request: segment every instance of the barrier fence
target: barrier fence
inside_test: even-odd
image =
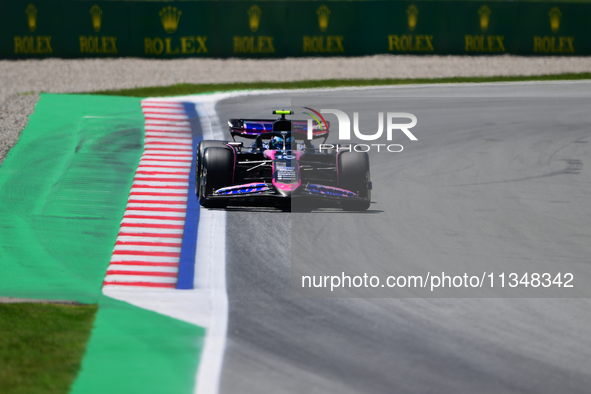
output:
[[[40,0],[29,2],[4,0],[0,17],[0,58],[71,57],[104,57],[127,56],[160,58],[215,57],[353,56],[390,53],[397,54],[462,54],[591,55],[591,4],[574,3],[496,2],[457,1],[330,1],[326,2],[304,1],[229,1],[157,2]]]

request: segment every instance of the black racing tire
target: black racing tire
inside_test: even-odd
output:
[[[356,193],[362,200],[341,201],[341,207],[347,211],[363,211],[368,209],[371,203],[370,176],[370,172],[369,155],[364,152],[342,152],[337,155],[338,175],[339,187]]]
[[[195,180],[196,190],[195,190],[197,198],[199,198],[199,189],[200,179],[202,171],[202,160],[203,154],[206,148],[213,147],[223,147],[227,148],[226,141],[212,140],[202,140],[199,144],[197,151],[196,160],[196,167]]]
[[[202,174],[199,186],[199,201],[202,206],[206,208],[225,208],[228,204],[228,200],[220,200],[208,198],[214,191],[223,187],[231,186],[234,168],[234,153],[230,147],[219,147],[213,146],[205,149],[202,158]]]

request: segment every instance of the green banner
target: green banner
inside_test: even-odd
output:
[[[360,16],[360,30],[365,35],[364,46],[367,54],[381,53],[402,54],[442,54],[447,53],[447,17],[448,7],[446,2],[369,2],[366,4],[362,4]]]
[[[286,21],[288,28],[288,56],[306,56],[329,55],[337,56],[358,55],[362,54],[362,42],[359,26],[359,6],[363,3],[351,2],[328,3],[308,2],[290,2],[288,6],[288,13]]]
[[[62,9],[63,19],[68,22],[64,24],[63,44],[68,50],[67,56],[95,57],[128,55],[132,53],[131,39],[130,8],[126,3],[109,1],[89,3],[85,2],[62,2]]]
[[[355,56],[385,53],[400,54],[456,54],[475,55],[504,53],[534,55],[591,55],[591,4],[537,2],[423,1],[208,1],[158,2],[49,0],[16,1],[3,2],[3,11],[0,15],[0,58],[59,57],[106,57],[128,56],[162,58],[205,57],[246,57],[250,58],[300,56]]]
[[[133,27],[130,32],[131,40],[131,52],[133,56],[142,56],[163,58],[178,57],[220,57],[220,36],[216,34],[217,6],[215,2],[185,2],[181,3],[139,2],[133,3],[126,3],[130,9],[130,23]]]
[[[591,4],[582,4],[525,3],[520,6],[520,30],[518,36],[520,53],[531,55],[591,55],[591,26],[589,22],[591,17]]]
[[[217,22],[212,28],[218,28],[218,38],[219,56],[224,57],[284,57],[289,55],[286,35],[288,31],[285,21],[288,17],[287,2],[259,2],[255,3],[245,2],[233,2],[226,5],[217,3]]]
[[[0,57],[33,57],[66,56],[70,49],[66,46],[64,37],[62,3],[58,2],[40,2],[35,4],[19,2],[4,2],[0,16]]]
[[[463,54],[467,55],[480,54],[492,54],[519,53],[517,42],[517,29],[519,25],[518,10],[518,3],[512,2],[490,2],[484,3],[467,1],[448,3],[448,13],[447,22],[448,26],[447,37],[448,43],[446,52],[452,54]]]

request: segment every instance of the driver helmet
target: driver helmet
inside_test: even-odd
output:
[[[279,137],[276,136],[271,139],[269,143],[269,149],[274,150],[279,150],[283,149],[283,138]]]
[[[288,150],[297,149],[297,145],[294,137],[290,137],[286,139],[286,150]]]

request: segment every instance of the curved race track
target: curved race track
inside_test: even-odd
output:
[[[507,271],[523,267],[576,272],[575,289],[566,295],[586,296],[587,268],[591,254],[590,152],[591,142],[591,82],[469,85],[439,85],[315,93],[314,96],[366,97],[348,110],[373,111],[387,96],[418,116],[417,141],[400,140],[406,151],[395,155],[372,155],[373,205],[366,214],[345,214],[329,210],[308,213],[287,213],[269,209],[230,208],[227,217],[227,282],[229,306],[228,336],[220,387],[222,393],[523,393],[587,393],[591,384],[591,304],[587,298],[528,298],[548,295],[528,289],[482,293],[488,297],[512,296],[521,298],[469,298],[478,292],[439,293],[461,298],[307,298],[291,296],[292,269],[312,273],[338,268],[354,274],[403,271],[407,273]],[[237,97],[219,102],[216,109],[222,122],[231,117],[267,117],[271,108],[290,107],[291,99],[304,94]],[[348,293],[344,296],[421,297],[427,293],[408,291],[399,293]]]

